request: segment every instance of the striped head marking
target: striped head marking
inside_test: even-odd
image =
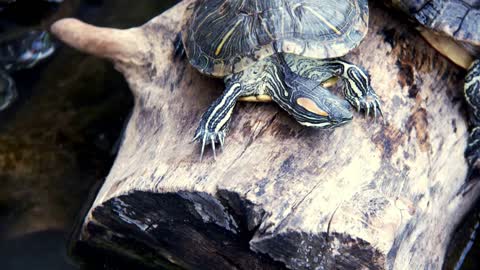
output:
[[[328,128],[340,126],[350,121],[353,117],[353,116],[350,110],[350,106],[347,101],[338,97],[319,85],[315,88],[311,88],[303,95],[299,92],[300,95],[296,96],[296,106],[293,106],[293,115],[302,125],[321,128]],[[297,92],[300,89],[296,89]]]
[[[318,81],[305,77],[301,76],[290,69],[285,61],[280,61],[284,79],[284,88],[273,88],[272,97],[279,105],[286,110],[302,125],[321,128],[326,128],[339,126],[348,122],[353,118],[349,103],[345,100],[338,97],[322,86]]]

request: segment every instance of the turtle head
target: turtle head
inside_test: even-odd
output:
[[[5,40],[0,43],[0,58],[4,63],[6,70],[17,70],[31,67],[40,61],[50,56],[54,52],[55,48],[54,42],[52,40],[50,35],[45,31],[32,30],[27,32],[16,35],[10,39]]]
[[[321,128],[328,128],[340,126],[350,121],[353,117],[349,103],[345,100],[338,97],[322,86],[318,81],[301,76],[291,70],[284,61],[282,68],[284,87],[280,87],[276,94],[277,102],[280,106],[286,110],[302,125]]]
[[[339,126],[347,123],[352,120],[353,116],[350,110],[350,106],[347,101],[336,96],[326,89],[317,83],[316,87],[312,88],[306,88],[305,85],[299,85],[289,88],[287,91],[291,93],[291,113],[297,121],[303,125],[308,126],[322,128],[330,128]]]
[[[23,62],[23,66],[24,65],[28,67],[35,64],[37,62],[50,56],[54,51],[55,47],[51,38],[48,32],[44,31],[31,31],[25,35],[24,39],[20,41],[21,56],[20,54],[19,58],[19,62]]]

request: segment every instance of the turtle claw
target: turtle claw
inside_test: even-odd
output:
[[[201,148],[200,161],[202,161],[205,147],[206,143],[206,137],[202,137],[202,144]]]
[[[355,99],[353,103],[354,107],[356,107],[357,111],[361,111],[361,110],[365,111],[365,114],[367,117],[370,116],[370,112],[372,112],[375,122],[378,117],[384,118],[379,99],[377,95],[373,93],[370,93],[366,95],[366,96],[359,99]]]
[[[354,99],[355,104],[354,105],[354,106],[357,110],[358,114],[359,113],[361,108],[360,101],[358,99]]]
[[[381,109],[380,104],[378,99],[376,99],[374,103],[373,101],[373,115],[375,123],[377,122],[377,118],[381,117],[383,120],[384,125],[385,123],[385,119],[383,113]]]
[[[226,132],[222,131],[217,132],[207,131],[202,128],[199,128],[196,133],[193,139],[193,141],[201,140],[200,162],[201,160],[202,162],[204,154],[206,145],[207,145],[211,144],[212,149],[214,158],[216,161],[216,143],[220,143],[222,152],[223,152],[224,143],[225,137],[225,133]]]
[[[214,135],[212,135],[210,136],[212,148],[214,156],[214,160],[216,160],[216,153],[215,142],[216,144],[214,137],[215,139]]]
[[[222,153],[224,150],[224,134],[223,136],[219,136],[218,138],[220,143]]]

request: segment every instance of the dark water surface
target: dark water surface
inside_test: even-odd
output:
[[[66,256],[66,240],[85,203],[89,200],[89,196],[103,181],[115,157],[115,145],[133,104],[132,97],[122,76],[106,61],[80,53],[62,45],[53,57],[31,69],[14,73],[20,98],[7,110],[0,113],[0,270],[38,269],[78,269]],[[48,29],[51,23],[62,17],[75,17],[96,25],[123,28],[141,25],[175,3],[175,1],[145,0],[82,0],[65,0],[61,5],[49,4],[39,0],[20,0],[0,13],[0,36],[32,28]],[[114,269],[99,264],[98,269]]]
[[[85,204],[100,185],[107,174],[115,156],[115,146],[133,102],[132,97],[122,76],[106,61],[80,53],[62,45],[52,58],[29,70],[18,72],[13,75],[19,91],[19,98],[8,111],[0,112],[0,270],[44,269],[53,270],[79,269],[66,255],[66,241]],[[39,0],[20,0],[0,14],[0,35],[31,28],[47,29],[52,22],[63,17],[76,17],[95,25],[124,28],[141,25],[174,4],[176,0],[66,0],[60,5],[52,5]],[[460,269],[467,270],[480,269],[480,240],[475,237],[479,227],[480,207],[476,207],[468,216],[456,233],[449,252],[445,269]],[[94,266],[84,266],[84,269],[121,269],[100,259],[101,263]],[[463,263],[457,263],[460,257]],[[128,266],[123,269],[134,269]]]

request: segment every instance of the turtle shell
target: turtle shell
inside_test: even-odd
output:
[[[400,1],[394,0],[389,0],[416,19],[422,25],[435,31],[440,32],[452,37],[457,40],[476,46],[480,46],[480,0],[404,0]]]
[[[197,0],[186,13],[187,23],[182,36],[186,52],[191,64],[203,73],[219,77],[238,72],[245,69],[255,62],[274,53],[274,48],[279,52],[294,54],[318,59],[339,57],[344,55],[357,46],[366,34],[368,25],[368,5],[366,0],[340,0],[336,1],[326,0]]]

